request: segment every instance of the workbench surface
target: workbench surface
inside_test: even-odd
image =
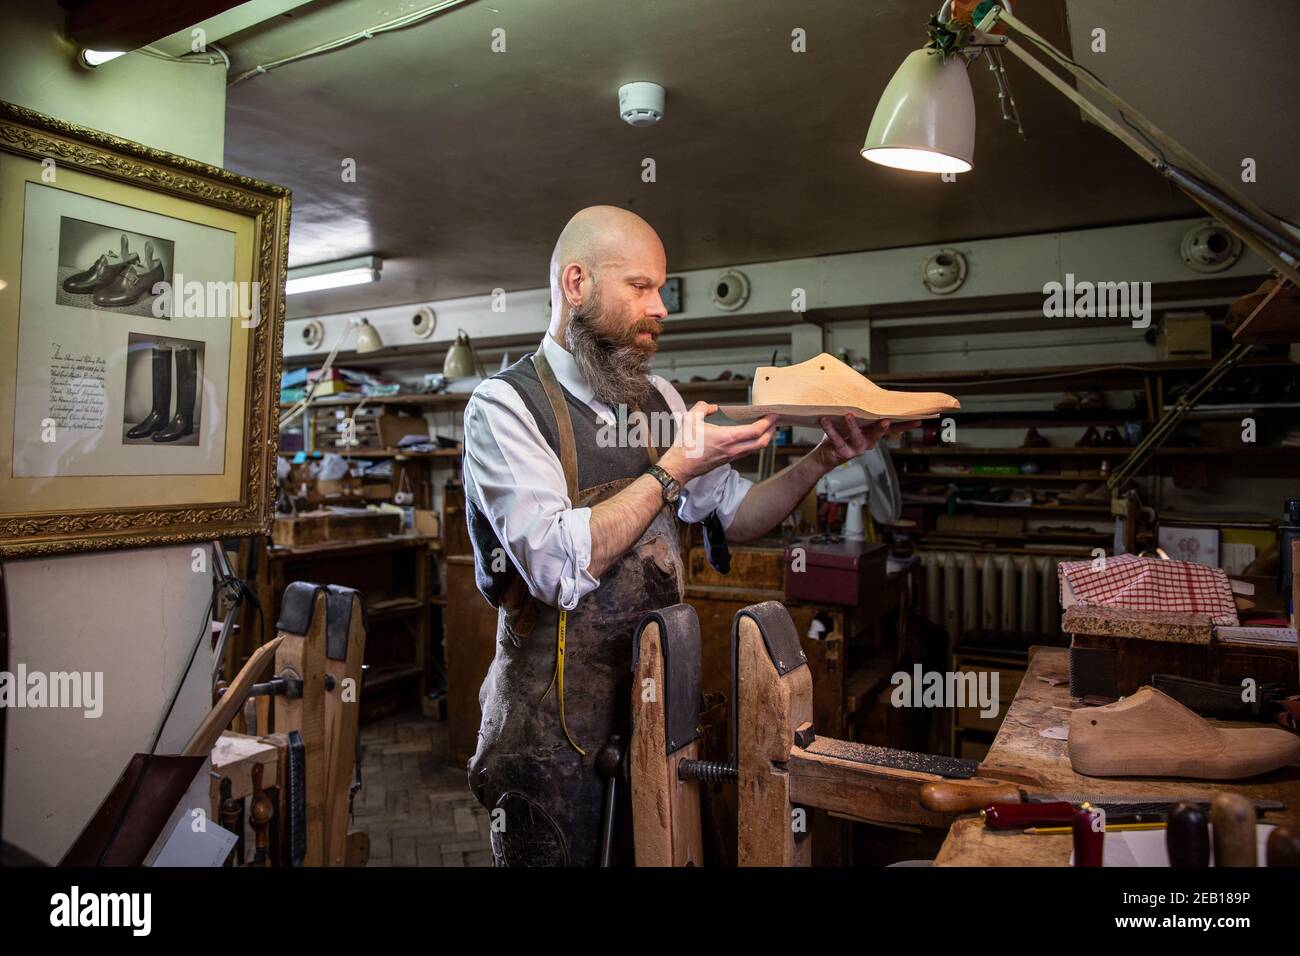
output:
[[[1260,822],[1300,824],[1300,767],[1289,767],[1245,782],[1188,780],[1165,778],[1096,778],[1074,773],[1067,753],[1067,741],[1042,737],[1040,732],[1050,727],[1068,727],[1070,712],[1078,706],[1068,695],[1068,650],[1038,646],[1031,649],[1028,669],[978,775],[1019,782],[1028,791],[1067,794],[1089,794],[1100,800],[1117,800],[1128,794],[1160,794],[1174,800],[1186,797],[1209,799],[1222,791],[1238,792],[1251,799],[1280,801],[1287,806],[1285,811],[1267,814]],[[952,825],[934,864],[938,866],[1067,866],[1072,848],[1071,835],[1030,835],[1017,831],[988,831],[976,815],[963,816]]]

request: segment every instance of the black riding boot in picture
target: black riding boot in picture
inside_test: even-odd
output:
[[[171,420],[164,429],[150,436],[154,442],[166,442],[175,441],[193,434],[193,415],[197,391],[197,366],[195,349],[186,348],[175,349],[176,367],[176,411]]]
[[[172,387],[172,349],[154,347],[152,351],[152,408],[148,415],[125,433],[128,439],[142,438],[156,433],[166,425],[170,408]]]

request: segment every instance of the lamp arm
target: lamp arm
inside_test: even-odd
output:
[[[1107,87],[1095,76],[1073,63],[1025,24],[999,7],[994,7],[979,24],[976,35],[979,44],[1003,46],[1074,104],[1098,125],[1119,140],[1177,186],[1211,215],[1223,221],[1224,226],[1281,273],[1300,286],[1300,272],[1278,252],[1278,247],[1289,252],[1295,249],[1292,241],[1275,242],[1293,230],[1279,219],[1239,194],[1212,170]],[[1116,122],[1096,105],[1009,37],[987,34],[987,29],[999,21],[1030,40],[1081,83],[1096,92],[1156,145],[1159,151]],[[1167,159],[1160,151],[1167,153],[1201,180],[1188,190],[1186,174]]]

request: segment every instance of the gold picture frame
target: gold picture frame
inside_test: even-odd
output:
[[[177,543],[268,533],[274,512],[280,378],[291,198],[289,190],[0,101],[0,558],[15,558]],[[188,405],[188,422],[151,434],[129,426],[149,401],[165,416]],[[103,276],[127,274],[128,246],[138,285],[135,305],[117,307]],[[213,297],[225,288],[245,295],[244,304]],[[167,269],[165,283],[153,284],[148,266]],[[121,249],[94,256],[120,233]],[[81,290],[91,281],[101,282],[93,296]],[[183,296],[197,288],[198,310]],[[183,264],[199,280],[183,283]]]

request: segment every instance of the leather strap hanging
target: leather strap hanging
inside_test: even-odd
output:
[[[571,507],[576,507],[578,502],[578,487],[576,447],[570,414],[562,390],[545,356],[539,349],[531,357],[556,421],[561,463],[565,476]],[[574,740],[567,726],[564,696],[564,668],[566,649],[567,611],[561,607],[558,612],[556,643],[556,666],[551,681],[538,703],[544,701],[552,687],[556,687],[561,727],[570,745],[582,756],[586,756],[586,751]]]
[[[576,507],[578,500],[578,481],[576,447],[570,414],[561,388],[545,356],[540,349],[532,354],[532,360],[556,421],[558,434],[560,460],[567,484],[571,507]]]

